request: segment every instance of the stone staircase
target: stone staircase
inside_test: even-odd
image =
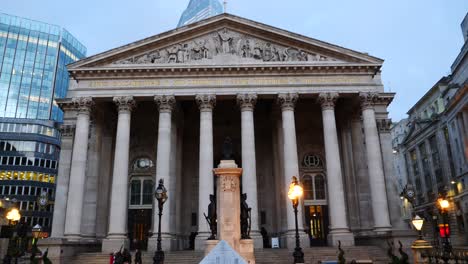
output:
[[[344,254],[347,264],[353,260],[359,261],[370,260],[374,263],[379,263],[386,264],[389,262],[387,257],[385,251],[377,247],[369,246],[357,246],[353,247],[344,247],[345,255]],[[255,249],[256,263],[259,264],[277,264],[292,263],[293,259],[292,254],[294,250],[286,249]],[[311,248],[303,248],[305,264],[316,264],[320,261],[337,261],[338,249],[333,247],[315,247]]]
[[[384,250],[373,246],[357,246],[353,247],[344,247],[346,262],[351,262],[351,260],[372,260],[373,263],[383,264],[387,264],[389,260]],[[286,249],[255,249],[256,263],[259,264],[278,264],[293,263],[292,250]],[[331,247],[314,247],[303,249],[305,256],[305,264],[316,264],[320,261],[332,260],[337,261],[337,248]],[[198,264],[203,258],[203,251],[174,251],[172,252],[165,252],[166,255],[165,264]],[[83,253],[73,258],[70,264],[109,264],[109,256],[101,253]],[[147,252],[143,252],[143,264],[153,264],[152,259],[153,253]]]

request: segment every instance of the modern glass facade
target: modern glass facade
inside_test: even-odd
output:
[[[52,222],[53,206],[60,148],[60,134],[58,127],[63,118],[63,113],[58,107],[54,99],[65,97],[69,83],[69,77],[66,65],[85,57],[86,48],[67,31],[58,26],[0,13],[0,197],[16,200],[22,216],[22,220],[32,226],[39,224],[49,231]],[[44,205],[38,204],[38,199],[41,195],[49,197],[50,203]]]
[[[223,13],[223,7],[219,1],[220,0],[190,0],[189,4],[185,11],[182,14],[178,24],[178,27],[184,26],[216,15]]]
[[[86,48],[64,29],[57,26],[0,13],[0,117],[37,119],[61,121],[63,116],[62,112],[54,102],[53,98],[61,98],[65,96],[68,86],[69,75],[66,69],[66,65],[84,57],[86,53]]]

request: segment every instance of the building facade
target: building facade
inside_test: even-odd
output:
[[[60,135],[57,124],[63,120],[63,113],[54,100],[65,96],[68,88],[69,78],[66,65],[85,56],[86,50],[71,34],[57,26],[5,14],[0,14],[0,169],[0,196],[18,200],[19,208],[25,222],[31,226],[39,224],[49,231],[51,226],[55,185],[58,169],[58,162],[60,147]],[[38,203],[37,197],[44,193],[51,203],[43,204]]]
[[[449,219],[452,244],[456,246],[466,245],[468,241],[468,203],[466,187],[468,164],[468,97],[467,93],[468,65],[466,57],[468,49],[467,34],[467,15],[462,23],[462,29],[465,39],[465,43],[452,66],[452,74],[442,78],[408,111],[408,119],[402,122],[408,123],[408,129],[402,143],[397,146],[397,153],[395,153],[395,164],[406,164],[407,171],[397,171],[402,179],[408,179],[404,184],[413,186],[417,195],[413,199],[412,212],[425,218],[427,224],[424,225],[425,235],[435,245],[440,245],[439,226],[442,217],[436,203],[437,199],[441,196],[445,196],[450,200]],[[403,193],[403,208],[408,206],[408,197]],[[394,141],[399,140],[396,130],[399,126],[395,126]]]
[[[193,26],[180,28],[81,60],[68,67],[73,77],[66,98],[58,101],[65,113],[63,128],[71,133],[63,134],[52,236],[63,243],[82,241],[100,241],[104,252],[112,252],[130,240],[131,246],[148,244],[148,251],[154,247],[158,222],[152,190],[157,180],[164,179],[169,198],[165,204],[161,223],[164,249],[185,249],[196,231],[195,248],[201,249],[210,233],[204,214],[208,211],[209,197],[219,187],[212,173],[222,158],[223,141],[230,137],[235,162],[243,169],[241,188],[251,209],[251,233],[257,247],[261,247],[260,229],[265,228],[270,235],[281,237],[281,247],[294,247],[294,213],[286,192],[292,177],[297,175],[305,189],[299,212],[299,226],[305,246],[337,245],[339,239],[344,245],[365,244],[371,241],[409,233],[401,218],[398,189],[393,184],[392,146],[387,108],[395,94],[385,92],[380,78],[381,59],[228,14],[224,14],[201,21]]]
[[[223,7],[219,1],[220,0],[190,0],[190,1],[187,7],[184,11],[181,16],[177,27],[181,27],[213,16],[223,13]]]

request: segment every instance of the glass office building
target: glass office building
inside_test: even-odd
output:
[[[188,7],[186,9],[182,14],[178,24],[178,27],[184,26],[193,23],[207,18],[213,16],[223,13],[223,7],[219,1],[220,0],[190,0]]]
[[[64,29],[54,25],[0,13],[0,197],[17,200],[23,220],[31,226],[39,224],[47,229],[51,226],[55,186],[60,148],[60,134],[58,127],[63,118],[63,114],[55,102],[53,98],[63,98],[66,94],[69,82],[69,76],[65,65],[84,57],[87,49],[69,33]],[[45,197],[49,202],[44,204],[43,199],[40,203],[38,197]]]

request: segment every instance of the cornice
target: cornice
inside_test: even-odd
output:
[[[174,76],[180,77],[189,76],[217,76],[221,75],[226,76],[267,74],[286,74],[290,75],[319,74],[341,74],[376,75],[380,73],[381,65],[375,64],[332,64],[326,63],[314,65],[285,63],[280,64],[276,63],[264,63],[266,64],[244,65],[230,65],[218,66],[206,65],[173,65],[157,66],[149,65],[139,66],[120,66],[89,68],[82,68],[74,70],[70,70],[71,77],[76,80],[85,79],[112,78],[118,79],[121,78],[137,77]]]

